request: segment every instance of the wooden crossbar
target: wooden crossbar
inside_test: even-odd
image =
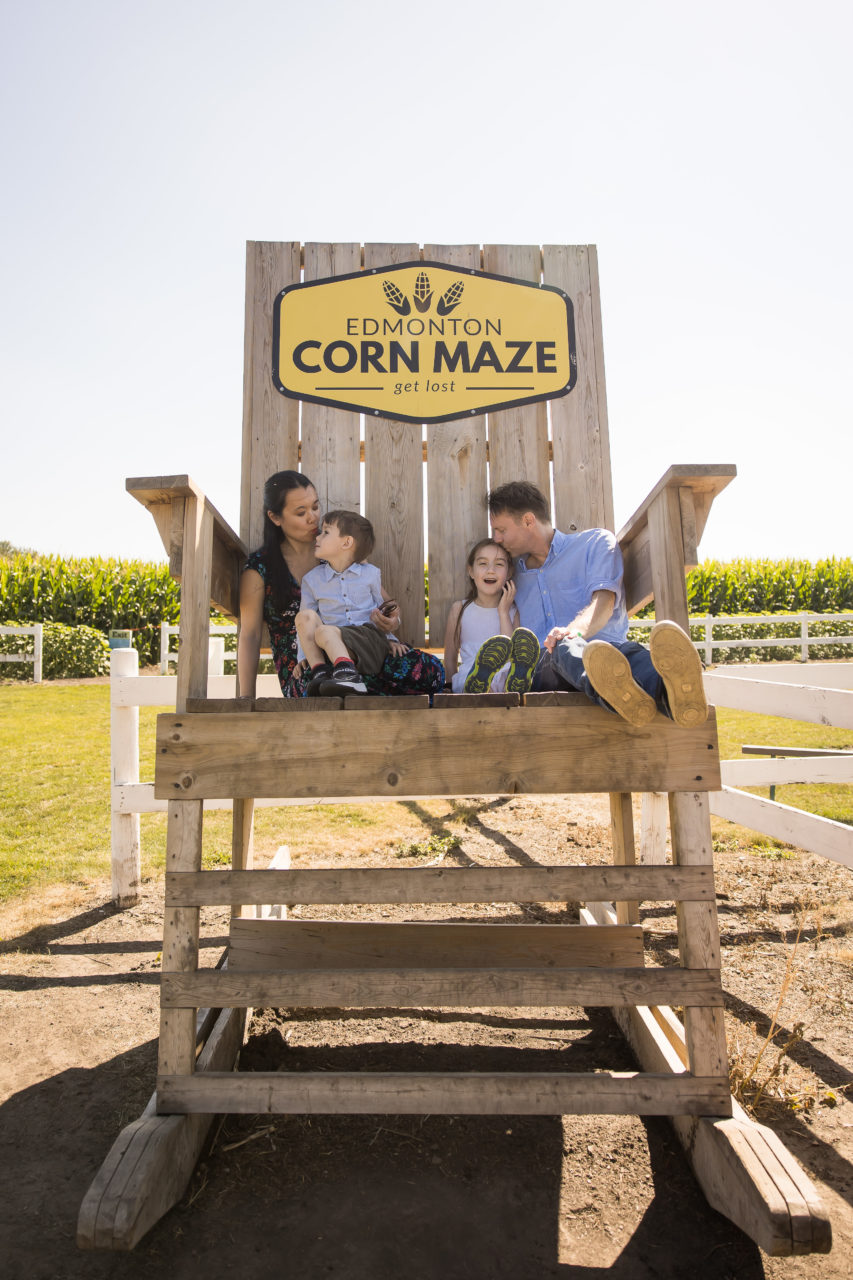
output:
[[[401,715],[380,709],[312,719],[310,752],[301,736],[283,735],[277,718],[252,714],[178,714],[158,716],[155,797],[162,799],[206,799],[230,797],[449,795],[719,790],[720,784],[715,715],[698,729],[684,729],[660,715],[644,728],[635,728],[603,709],[590,704],[585,707],[484,707],[456,712],[434,708],[419,715]]]
[[[462,967],[426,969],[275,970],[244,973],[210,970],[162,973],[161,1004],[164,1009],[211,1007],[488,1007],[558,1007],[669,1004],[696,1007],[723,1006],[719,969],[649,968],[588,969],[553,967],[506,967],[497,972]]]
[[[558,1073],[372,1073],[256,1072],[244,1074],[218,1073],[190,1076],[165,1076],[158,1081],[158,1108],[161,1113],[224,1112],[250,1114],[428,1114],[557,1115],[564,1114],[727,1115],[732,1110],[727,1080],[691,1076],[634,1072]]]
[[[271,901],[296,904],[327,905],[337,904],[534,902],[606,900],[673,901],[715,901],[712,864],[689,866],[664,865],[435,868],[366,869],[332,868],[286,870],[166,872],[166,906],[262,905]]]
[[[286,920],[233,919],[229,937],[228,969],[232,972],[285,968],[289,970],[341,968],[454,967],[494,969],[501,966],[634,967],[643,965],[643,933],[637,926],[610,926],[595,930],[572,924],[527,924]]]

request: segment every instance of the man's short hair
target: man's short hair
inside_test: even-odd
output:
[[[357,513],[344,510],[336,510],[324,514],[322,523],[334,526],[343,537],[350,536],[354,539],[355,555],[356,563],[366,560],[375,546],[375,537],[373,527],[369,520]]]
[[[550,505],[547,498],[536,485],[526,481],[516,481],[504,484],[491,491],[488,496],[489,515],[494,516],[507,513],[518,519],[529,511],[539,520],[550,523]]]

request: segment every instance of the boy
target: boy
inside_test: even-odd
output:
[[[307,573],[302,580],[301,608],[295,620],[300,649],[310,664],[312,677],[307,688],[308,696],[339,696],[368,693],[360,673],[375,674],[380,670],[395,638],[384,633],[371,619],[376,610],[399,626],[399,609],[382,588],[379,569],[365,561],[376,543],[370,521],[356,513],[338,510],[325,515],[315,543],[317,557],[325,562]]]

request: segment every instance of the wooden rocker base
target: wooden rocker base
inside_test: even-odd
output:
[[[539,1074],[534,1092],[527,1074],[501,1076],[503,1099],[489,1112],[543,1114],[566,1112],[668,1114],[710,1206],[734,1222],[770,1256],[830,1252],[832,1241],[831,1225],[812,1182],[771,1130],[751,1120],[733,1099],[717,1099],[720,1112],[731,1102],[733,1116],[717,1118],[699,1114],[717,1082],[696,1080],[685,1075],[684,1027],[668,1008],[614,1007],[613,1015],[647,1074],[597,1072],[593,1077]],[[222,1010],[201,1055],[191,1091],[183,1078],[160,1080],[160,1103],[184,1114],[156,1115],[157,1093],[141,1117],[121,1132],[82,1203],[76,1241],[81,1249],[131,1250],[153,1225],[181,1199],[204,1146],[211,1123],[218,1111],[356,1113],[376,1110],[375,1085],[365,1098],[363,1072],[351,1076],[307,1073],[291,1080],[284,1076],[253,1075],[250,1088],[232,1069],[243,1041],[248,1010]],[[481,1113],[481,1091],[476,1073],[387,1075],[387,1112]],[[581,913],[586,925],[612,921],[616,915],[607,904],[592,904]],[[645,1107],[637,1094],[638,1077],[647,1095]]]
[[[815,1188],[809,1178],[773,1131],[751,1119],[733,1098],[731,1118],[672,1116],[672,1123],[699,1184],[710,1205],[737,1225],[769,1256],[788,1256],[830,1252],[832,1245],[831,1223]],[[683,1072],[687,1056],[683,1025],[669,1007],[612,1007],[612,1014],[645,1072]],[[590,903],[581,911],[581,923],[593,925],[616,923],[616,912],[609,903]]]
[[[215,1116],[211,1114],[183,1115],[157,1115],[157,1097],[154,1093],[141,1117],[121,1131],[85,1196],[78,1216],[77,1245],[82,1249],[132,1250],[142,1237],[180,1200],[194,1171]],[[232,1070],[240,1050],[251,1010],[231,1009],[221,1011],[200,1054],[197,1068],[199,1072]]]

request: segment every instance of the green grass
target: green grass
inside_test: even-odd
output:
[[[43,685],[0,684],[0,741],[4,766],[0,773],[0,902],[18,896],[35,887],[58,883],[84,883],[94,878],[109,878],[111,826],[109,775],[110,692],[108,685]],[[365,805],[260,807],[255,816],[255,851],[260,864],[282,843],[319,861],[329,854],[350,858],[378,848],[391,856],[401,839],[419,839],[434,829],[444,834],[447,821],[457,821],[454,802],[428,799],[415,805],[389,802]],[[158,876],[165,866],[166,814],[141,814],[142,879]],[[229,810],[206,811],[204,829],[204,865],[213,866],[231,862],[231,815]],[[157,707],[140,709],[140,780],[153,781]]]
[[[741,748],[743,744],[853,749],[853,731],[823,726],[776,717],[719,708],[717,712],[720,753],[721,759],[743,759]],[[775,798],[779,802],[806,810],[836,821],[853,824],[853,790],[850,786],[837,784],[777,785]],[[754,794],[767,795],[767,788],[749,788]]]
[[[0,741],[3,747],[3,768],[0,772],[0,900],[16,897],[37,886],[110,877],[109,685],[44,685],[0,684]],[[378,850],[393,858],[407,842],[426,844],[448,838],[464,821],[465,807],[457,801],[423,800],[416,803],[289,807],[256,811],[255,848],[261,865],[280,843],[317,861],[335,857],[350,859]],[[742,743],[853,747],[853,732],[721,709],[718,714],[722,758],[739,758]],[[853,823],[852,788],[838,786],[778,787],[777,799],[841,821]],[[165,860],[165,813],[141,817],[142,871],[144,879],[161,874]],[[205,816],[205,865],[219,865],[230,860],[231,820],[229,811],[210,811]],[[140,779],[153,780],[156,708],[140,708]]]

